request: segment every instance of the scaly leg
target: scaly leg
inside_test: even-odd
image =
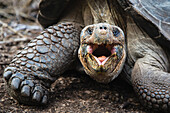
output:
[[[163,49],[157,44],[143,31],[136,25],[130,17],[128,19],[127,29],[128,57],[127,62],[129,66],[133,67],[132,69],[131,78],[132,84],[139,97],[142,104],[154,110],[163,110],[166,112],[170,111],[170,72],[169,74],[170,68],[169,61],[167,55]]]
[[[160,63],[164,63],[159,55],[153,54],[153,56],[151,55],[144,55],[146,56],[142,58],[137,60],[137,62],[136,62],[132,72],[132,80],[133,86],[138,95],[139,95],[140,99],[145,106],[153,109],[164,110],[168,112],[168,109],[170,112],[170,73],[167,72],[167,68],[169,67],[164,67],[165,65]]]
[[[68,66],[75,60],[77,56],[77,52],[79,45],[79,34],[81,30],[80,25],[75,23],[67,22],[65,23],[61,23],[50,27],[46,29],[37,37],[29,43],[28,43],[27,47],[16,55],[9,66],[6,68],[3,75],[7,84],[8,88],[7,88],[11,96],[12,96],[21,103],[30,104],[46,104],[48,100],[48,87],[49,89],[51,83],[55,81],[57,75],[61,74],[68,69]]]

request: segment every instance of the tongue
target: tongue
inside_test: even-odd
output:
[[[105,56],[102,56],[98,57],[98,59],[101,63],[108,57]]]

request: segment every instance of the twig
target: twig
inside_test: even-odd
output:
[[[30,41],[32,39],[25,37],[23,38],[16,38],[12,40],[4,41],[0,41],[0,44],[7,44],[15,42],[21,42]]]
[[[0,14],[4,16],[5,18],[12,19],[15,17],[10,15],[11,14],[15,14],[16,15],[14,10],[1,9],[0,12]],[[35,18],[30,16],[27,14],[23,12],[18,12],[18,15],[22,17],[23,18],[25,18],[32,21],[35,21]]]
[[[7,28],[13,32],[21,37],[26,37],[11,27],[7,24],[0,20],[0,24],[2,24],[2,27],[6,27]]]
[[[0,62],[0,65],[7,65],[11,62],[10,61],[6,61],[4,62]]]
[[[12,0],[13,2],[13,9],[14,9],[17,20],[20,20],[19,12],[20,12],[21,7],[17,7],[17,3],[19,5],[21,5],[19,1],[17,0]]]
[[[35,21],[35,18],[28,15],[22,12],[19,13],[20,16],[29,20]]]
[[[34,0],[27,0],[27,1],[23,7],[21,8],[24,9],[25,9],[30,6],[33,1]]]

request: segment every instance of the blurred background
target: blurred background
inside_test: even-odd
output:
[[[18,53],[16,52],[23,48],[26,43],[31,40],[34,36],[38,35],[41,30],[42,30],[36,19],[36,18],[38,11],[38,5],[40,1],[41,0],[0,0],[0,74],[2,74],[4,67],[9,64],[14,54]]]

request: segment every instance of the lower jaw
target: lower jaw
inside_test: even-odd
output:
[[[98,67],[97,65],[97,62],[95,62],[96,64],[95,66],[92,67],[92,66],[89,66],[88,69],[91,70],[90,73],[87,73],[89,76],[95,80],[100,83],[108,83],[110,82],[117,77],[120,73],[123,67],[125,61],[124,54],[121,59],[120,58],[119,62],[114,65],[110,66],[112,65],[108,65],[109,68],[114,68],[109,70],[106,65],[106,68],[105,65],[98,65]],[[110,62],[110,60],[113,61],[112,59],[108,59]],[[95,68],[92,68],[95,67],[96,65],[97,67]]]
[[[95,56],[91,54],[88,54],[86,57],[88,63],[87,63],[91,69],[97,72],[98,72],[102,73],[107,71],[109,67],[110,68],[111,66],[112,69],[111,70],[115,71],[114,70],[115,67],[116,69],[117,63],[118,65],[120,60],[122,60],[117,58],[119,57],[115,56],[111,55],[112,56],[107,57],[102,61],[101,61]]]

